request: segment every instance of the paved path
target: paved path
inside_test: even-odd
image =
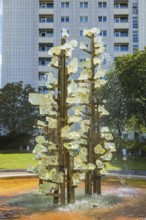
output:
[[[130,175],[128,174],[135,175],[139,175],[146,176],[146,171],[132,170],[108,170],[109,173],[121,174],[125,174]]]
[[[37,175],[35,174],[29,173],[25,171],[19,171],[15,170],[17,171],[2,171],[4,172],[0,171],[0,179],[6,179],[21,178],[29,178],[27,177],[32,178],[37,178]]]
[[[113,178],[111,177],[118,178],[126,178],[128,179],[133,178],[146,179],[146,171],[132,171],[128,170],[124,171],[115,171],[109,170],[107,174],[104,174],[106,175],[102,177],[105,178]],[[25,170],[0,170],[0,179],[4,179],[19,178],[37,178],[37,175],[35,174],[30,173]]]
[[[105,176],[111,178],[111,177],[122,178],[130,179],[132,178],[139,179],[137,178],[142,179],[146,179],[146,171],[130,170],[108,170],[108,174]]]

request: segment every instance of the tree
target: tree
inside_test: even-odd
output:
[[[107,101],[106,106],[110,113],[110,122],[111,126],[121,132],[125,128],[131,126],[133,121],[133,129],[138,128],[142,126],[146,127],[146,113],[145,115],[146,109],[146,48],[142,51],[138,51],[134,54],[129,54],[116,59],[112,68],[107,75],[107,83],[102,92]]]
[[[107,75],[107,84],[102,90],[100,94],[106,101],[105,105],[106,109],[111,113],[106,119],[108,122],[108,124],[113,131],[116,136],[116,141],[120,147],[125,143],[121,140],[122,132],[126,129],[135,133],[136,134],[145,132],[146,124],[146,113],[145,115],[146,109],[146,48],[142,51],[137,50],[135,54],[130,54],[117,58],[114,63],[111,69]]]
[[[101,89],[100,94],[96,94],[100,96],[105,100],[106,100],[105,105],[106,109],[111,113],[105,119],[108,125],[112,130],[116,130],[117,133],[120,138],[122,136],[122,132],[125,128],[127,121],[127,100],[124,94],[122,87],[115,70],[111,70],[107,75],[107,82],[105,86]]]
[[[117,75],[123,89],[124,95],[127,101],[127,107],[128,119],[131,119],[134,115],[136,123],[139,128],[139,129],[146,126],[146,116],[145,111],[146,113],[146,48],[142,51],[137,50],[137,52],[136,53],[131,55],[127,55],[119,59],[115,62],[115,67],[117,71]]]
[[[28,100],[28,94],[31,92],[35,92],[33,88],[29,85],[25,85],[24,87],[22,82],[18,82],[14,83],[9,83],[5,85],[1,90],[0,88],[0,104],[1,108],[0,109],[0,126],[1,134],[4,134],[10,136],[20,136],[23,134],[29,134],[33,132],[33,126],[35,125],[37,116],[37,108],[31,105]]]

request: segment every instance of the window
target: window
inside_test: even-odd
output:
[[[41,23],[45,23],[46,22],[46,18],[45,17],[41,17],[40,20]]]
[[[46,32],[44,31],[40,31],[39,34],[40,37],[45,37],[46,36]]]
[[[100,36],[104,36],[103,37],[107,36],[107,31],[105,30],[101,30],[100,35]]]
[[[69,22],[69,16],[61,16],[61,22]]]
[[[137,16],[133,16],[133,28],[138,28],[138,20]]]
[[[88,2],[80,2],[80,8],[88,8]]]
[[[120,37],[128,37],[128,31],[120,31]]]
[[[46,37],[53,37],[53,30],[51,31],[46,31]]]
[[[80,22],[88,22],[88,16],[80,16]]]
[[[45,59],[40,59],[39,61],[39,65],[44,66],[45,66]]]
[[[128,37],[128,30],[117,30],[114,32],[114,36],[117,37]]]
[[[40,23],[53,23],[54,20],[53,17],[40,17]]]
[[[53,37],[53,29],[40,29],[39,32],[39,36],[42,37]]]
[[[138,42],[138,31],[137,30],[133,30],[133,42],[136,43]]]
[[[38,92],[43,94],[47,94],[48,92],[48,91],[47,87],[43,86],[39,86],[38,88]]]
[[[51,58],[39,58],[39,65],[42,66],[46,66],[51,62]]]
[[[53,3],[47,3],[47,8],[53,8],[54,7]]]
[[[138,42],[138,36],[134,36],[133,34],[133,42],[136,43]]]
[[[44,3],[40,3],[40,8],[46,8],[46,4]]]
[[[107,21],[107,17],[105,16],[99,16],[98,19],[99,22],[106,22]]]
[[[120,45],[120,50],[123,51],[128,51],[128,45]]]
[[[99,8],[107,8],[107,2],[99,2],[98,5]]]
[[[61,2],[61,8],[69,8],[69,2]]]
[[[126,52],[128,51],[128,44],[123,44],[119,45],[115,45],[114,47],[114,51],[119,52],[117,51]]]
[[[41,72],[39,72],[39,80],[42,81],[46,81],[47,79],[47,75],[45,73]]]
[[[114,8],[128,8],[128,3],[115,3],[114,6]]]
[[[124,16],[118,17],[116,15],[114,19],[115,23],[127,23],[128,21],[128,16]]]
[[[53,21],[53,17],[48,17],[46,20],[48,21],[45,23],[52,23]]]
[[[119,37],[120,35],[119,31],[115,31],[114,34],[115,37]]]
[[[138,5],[135,1],[135,3],[133,3],[133,14],[138,14]]]
[[[40,44],[39,47],[39,51],[44,52],[48,52],[51,48],[52,46],[53,48],[53,44]]]
[[[39,51],[45,51],[45,45],[40,45],[39,47]]]
[[[54,7],[53,3],[40,3],[40,8],[53,8]]]
[[[83,30],[80,30],[80,36],[83,36]]]

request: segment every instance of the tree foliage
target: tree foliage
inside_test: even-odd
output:
[[[112,128],[117,130],[120,136],[122,131],[126,128],[133,130],[133,131],[142,130],[146,127],[146,48],[142,51],[138,51],[133,54],[129,54],[122,57],[116,59],[112,68],[107,75],[107,82],[106,86],[102,89],[102,95],[107,99],[106,106],[107,109],[110,113],[108,120],[109,123]]]
[[[101,91],[101,93],[106,102],[105,104],[106,108],[110,113],[106,118],[108,125],[112,130],[116,130],[117,131],[119,136],[121,136],[123,130],[124,130],[127,120],[127,101],[124,95],[121,84],[116,74],[116,72],[112,71],[108,73],[107,78],[107,84],[103,88]]]
[[[134,117],[137,123],[134,122],[137,127],[141,128],[142,126],[145,127],[146,125],[146,47],[143,51],[139,51],[139,49],[135,54],[131,55],[128,55],[124,56],[116,61],[115,64],[116,73],[119,80],[121,84],[124,94],[125,97],[127,101],[127,109],[128,119],[131,119],[131,117]]]
[[[29,85],[25,85],[24,87],[22,82],[18,82],[14,83],[9,83],[5,85],[1,90],[0,88],[0,107],[1,105],[0,112],[0,125],[1,133],[4,134],[10,134],[15,136],[21,133],[22,135],[23,133],[27,134],[31,133],[33,130],[33,126],[35,125],[36,121],[37,112],[37,108],[31,105],[28,100],[28,94],[31,92],[35,92],[33,88]]]

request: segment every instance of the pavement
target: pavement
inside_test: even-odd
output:
[[[6,179],[21,178],[37,178],[37,175],[29,172],[28,173],[26,169],[0,169],[0,179]]]
[[[108,170],[106,174],[102,176],[104,177],[102,178],[113,178],[111,177],[118,178],[125,178],[129,179],[133,178],[138,179],[146,179],[146,171],[142,171],[128,170]],[[28,170],[0,170],[0,179],[5,179],[28,178],[37,178],[39,177],[35,174],[28,172],[26,171]]]
[[[108,178],[112,178],[112,177],[117,178],[121,178],[132,179],[130,178],[139,179],[144,179],[145,181],[146,177],[146,171],[132,170],[110,170],[106,171],[108,172],[105,176]]]

